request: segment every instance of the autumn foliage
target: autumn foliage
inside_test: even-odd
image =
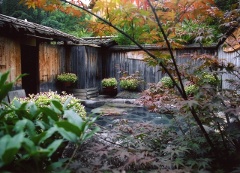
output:
[[[83,11],[76,8],[87,9],[91,7],[93,13],[110,22],[111,24],[120,28],[134,39],[141,43],[151,43],[158,44],[163,47],[165,44],[161,34],[157,28],[158,28],[154,15],[150,11],[149,2],[146,0],[133,0],[129,1],[125,0],[120,1],[116,0],[107,1],[103,0],[91,1],[90,5],[78,0],[67,0],[69,1],[61,0],[21,0],[21,3],[26,4],[29,8],[34,7],[32,8],[38,7],[50,11],[57,9],[63,12],[77,16],[81,15]],[[164,27],[169,39],[174,46],[179,46],[179,42],[183,44],[182,35],[187,34],[181,30],[183,21],[190,20],[194,21],[196,23],[201,23],[211,18],[219,18],[224,14],[215,6],[213,0],[170,0],[172,1],[165,0],[163,1],[150,1],[156,10],[157,15]],[[95,19],[89,22],[89,30],[99,36],[108,35],[116,35],[117,31],[104,22]]]

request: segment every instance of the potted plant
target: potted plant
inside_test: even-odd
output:
[[[163,87],[168,88],[173,88],[174,85],[172,79],[170,77],[166,76],[164,77],[159,81],[162,83]]]
[[[188,96],[192,96],[198,92],[199,91],[199,87],[197,85],[193,84],[190,85],[185,88],[185,91]]]
[[[141,86],[140,84],[144,82],[140,75],[139,71],[136,71],[134,74],[128,75],[127,72],[123,72],[123,76],[120,79],[120,83],[119,83],[121,88],[124,90],[134,91],[138,91],[141,90]]]
[[[120,82],[120,87],[125,90],[129,90],[132,91],[137,90],[138,84],[139,86],[139,81],[136,79],[128,79],[124,78],[126,79],[121,79]]]
[[[69,87],[70,86],[77,81],[77,77],[76,74],[72,73],[64,73],[66,72],[62,73],[57,76],[57,80],[61,82],[62,82],[65,87]]]
[[[117,82],[116,78],[104,78],[101,83],[102,83],[103,91],[104,94],[111,95],[116,95],[117,93],[117,86],[118,82]]]

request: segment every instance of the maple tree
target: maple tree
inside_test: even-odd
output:
[[[214,0],[171,0],[153,1],[149,0],[145,1],[105,1],[99,0],[94,2],[93,9],[89,10],[87,5],[79,0],[20,0],[29,7],[39,7],[48,10],[58,9],[64,12],[79,16],[82,12],[86,12],[94,16],[95,20],[91,21],[91,26],[96,35],[100,35],[120,33],[141,49],[151,58],[147,60],[150,64],[159,65],[165,73],[169,76],[178,92],[171,90],[167,91],[168,99],[174,99],[181,104],[181,111],[188,115],[191,113],[191,115],[200,129],[216,159],[219,160],[221,156],[228,151],[221,152],[218,144],[219,140],[214,140],[205,129],[203,124],[206,123],[210,125],[209,120],[213,121],[220,132],[222,143],[226,145],[225,137],[221,130],[225,126],[224,122],[222,125],[209,115],[209,110],[215,116],[214,112],[211,111],[215,109],[214,105],[205,106],[210,103],[213,104],[214,97],[210,93],[216,93],[215,86],[206,89],[207,85],[199,79],[205,75],[200,71],[212,69],[217,65],[217,69],[226,68],[227,65],[220,66],[213,58],[206,55],[196,57],[203,60],[203,64],[197,69],[195,74],[189,74],[184,71],[184,67],[180,67],[177,63],[172,49],[182,47],[185,42],[184,37],[192,34],[196,41],[202,44],[208,41],[208,39],[212,40],[213,36],[212,28],[207,27],[203,27],[199,30],[190,32],[183,29],[184,23],[192,22],[194,24],[202,23],[215,18],[220,18],[224,24],[223,13],[214,4]],[[168,48],[169,54],[164,56],[164,58],[159,57],[158,54],[154,54],[143,47],[140,43],[153,43],[159,46]],[[199,95],[193,97],[187,94],[183,82],[183,78],[203,88]],[[150,92],[147,99],[157,98],[156,103],[163,95],[161,91],[157,91],[158,87],[152,87],[156,92]],[[231,14],[226,18],[229,27],[235,24],[232,20],[237,12]],[[136,162],[136,158],[133,156],[130,162]],[[214,76],[214,71],[210,71]],[[219,104],[225,104],[223,101]],[[196,28],[202,27],[198,25]],[[136,2],[136,6],[133,2]]]

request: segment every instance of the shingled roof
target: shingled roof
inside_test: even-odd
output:
[[[84,43],[86,42],[82,39],[65,33],[55,29],[31,22],[30,22],[12,17],[1,14],[0,15],[0,31],[3,33],[13,34],[16,33],[20,34],[33,36],[45,39],[56,41],[71,41],[75,43]]]
[[[0,15],[0,32],[3,33],[13,35],[11,34],[22,35],[30,36],[34,37],[48,40],[53,41],[63,41],[67,42],[71,44],[85,45],[110,46],[116,43],[113,41],[112,37],[96,37],[78,38],[72,35],[63,32],[56,29],[31,22],[30,22],[26,20],[19,19],[1,14]]]
[[[113,36],[103,36],[101,37],[85,37],[81,38],[84,39],[87,44],[92,44],[100,46],[108,47],[113,46],[117,44],[115,40],[113,39],[117,37]]]

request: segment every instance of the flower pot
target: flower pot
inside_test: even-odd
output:
[[[105,95],[116,96],[117,94],[117,88],[113,86],[109,87],[104,87],[103,90],[103,94]]]
[[[72,82],[62,82],[62,83],[64,87],[65,88],[70,87],[72,84]]]
[[[70,92],[70,90],[72,87],[73,83],[71,82],[64,82],[62,81],[58,84],[60,84],[60,87],[62,91]]]

